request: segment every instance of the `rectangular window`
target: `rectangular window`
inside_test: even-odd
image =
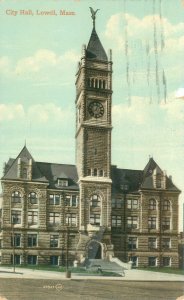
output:
[[[131,217],[127,217],[127,228],[130,229],[137,229],[138,227],[138,217],[136,216],[129,216]]]
[[[133,210],[134,209],[138,209],[138,200],[136,199],[127,199],[127,208]]]
[[[138,240],[137,237],[129,237],[128,240],[128,250],[132,251],[133,250],[137,249],[137,244]]]
[[[162,220],[162,229],[165,230],[170,230],[170,217],[164,217]]]
[[[11,262],[13,265],[13,261],[15,265],[20,265],[21,263],[21,256],[16,254],[14,255],[15,256],[11,255]]]
[[[151,229],[156,229],[156,217],[149,217],[148,220],[148,228]]]
[[[49,204],[52,205],[60,205],[60,195],[56,194],[57,195],[51,194],[49,196]]]
[[[76,195],[72,195],[72,197],[71,202],[72,200],[71,206],[76,207],[77,205],[77,196]]]
[[[11,246],[18,247],[22,246],[21,245],[21,234],[14,233],[16,234],[12,235],[11,240]]]
[[[157,247],[157,239],[153,237],[149,237],[148,240],[148,248],[151,249],[156,249]]]
[[[70,213],[66,214],[66,216],[65,221],[66,225],[71,226],[76,226],[77,225],[77,221],[76,214]]]
[[[37,256],[35,255],[28,255],[27,260],[28,264],[35,265],[37,264]]]
[[[122,217],[117,215],[113,215],[115,216],[112,216],[112,227],[121,227],[122,223]]]
[[[171,258],[169,257],[163,257],[162,259],[163,267],[170,267],[171,265]]]
[[[121,199],[112,199],[112,204],[111,202],[112,208],[122,208],[123,206],[123,200]]]
[[[11,216],[11,220],[12,224],[21,224],[21,211],[17,210],[12,210]]]
[[[57,256],[50,256],[50,264],[53,265],[58,265],[59,259],[59,257]]]
[[[68,180],[58,179],[58,186],[63,187],[67,187],[68,185]]]
[[[28,211],[28,225],[37,225],[38,223],[38,212],[36,211]]]
[[[148,266],[153,267],[157,266],[157,257],[148,257]]]
[[[59,235],[51,235],[50,238],[50,247],[53,248],[57,248],[59,243]]]
[[[162,247],[163,249],[167,249],[171,248],[171,239],[169,238],[163,238],[162,241]]]
[[[28,234],[28,247],[36,247],[37,245],[37,235],[35,234]]]
[[[49,224],[52,225],[56,225],[60,223],[60,214],[55,212],[50,212],[49,215]]]
[[[29,195],[29,200],[30,204],[37,204],[38,202],[37,196],[35,192],[31,192]]]
[[[95,225],[100,225],[100,214],[90,214],[90,224]]]
[[[130,256],[129,259],[129,261],[132,261],[132,266],[133,268],[138,267],[138,257],[136,256]]]
[[[65,206],[71,206],[71,198],[68,194],[65,198]]]

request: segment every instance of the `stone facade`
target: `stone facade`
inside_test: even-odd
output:
[[[112,53],[107,57],[94,27],[88,45],[83,47],[81,59],[79,63],[76,78],[76,166],[60,164],[35,162],[25,145],[15,160],[11,158],[5,166],[2,182],[3,196],[2,206],[0,239],[1,243],[0,255],[2,264],[9,264],[13,261],[17,264],[38,264],[65,265],[68,261],[71,265],[75,259],[82,263],[89,258],[99,258],[108,259],[113,255],[125,262],[132,261],[134,267],[159,266],[167,266],[178,267],[178,197],[180,192],[163,170],[156,163],[151,157],[144,170],[133,170],[121,169],[116,166],[111,165],[111,139],[112,125],[111,121],[112,101]]]

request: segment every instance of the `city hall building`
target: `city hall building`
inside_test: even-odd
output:
[[[112,124],[111,120],[112,108],[112,55],[110,50],[108,57],[95,30],[95,15],[92,15],[93,21],[93,27],[88,46],[84,45],[76,76],[76,97],[75,101],[76,113],[76,165],[69,165],[62,162],[54,163],[36,162],[25,145],[16,158],[9,159],[4,168],[4,174],[1,181],[3,194],[2,205],[0,239],[0,250],[1,264],[11,264],[14,259],[16,264],[32,264],[65,265],[67,259],[71,265],[74,260],[83,263],[90,258],[109,260],[116,257],[123,262],[132,261],[135,267],[155,266],[178,267],[178,198],[180,191],[166,174],[151,157],[143,170],[122,169],[111,164],[111,144]]]

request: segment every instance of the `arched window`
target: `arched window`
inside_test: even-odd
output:
[[[154,199],[150,199],[149,202],[149,209],[152,210],[156,210],[156,200]]]
[[[101,203],[101,199],[100,199],[99,195],[95,194],[93,196],[92,194],[90,205],[92,207],[100,207]]]
[[[170,209],[170,201],[166,199],[163,201],[163,207],[162,205],[163,210],[165,210],[169,211]]]
[[[88,78],[87,83],[88,87],[90,87],[90,78]]]
[[[95,79],[95,88],[98,88],[98,81],[99,80]]]
[[[103,81],[103,89],[107,88],[106,87],[106,83],[104,79]]]
[[[102,86],[102,82],[103,81],[99,80],[99,87],[101,90]]]
[[[97,169],[95,167],[94,172],[94,176],[97,176]]]
[[[29,195],[29,202],[32,204],[37,204],[38,203],[37,194],[35,192],[31,192]]]
[[[87,176],[91,176],[91,169],[87,169]]]
[[[91,87],[94,87],[94,79],[92,77],[91,82]]]
[[[12,202],[17,203],[21,203],[21,193],[18,191],[14,191],[12,194],[11,199],[12,197]]]
[[[103,177],[103,170],[100,170],[99,172],[99,176],[102,177]]]

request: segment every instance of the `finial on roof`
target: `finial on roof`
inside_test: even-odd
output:
[[[95,12],[94,9],[91,7],[89,7],[91,12],[91,16],[93,21],[93,27],[95,30],[95,24],[96,14],[99,9],[98,8]]]

